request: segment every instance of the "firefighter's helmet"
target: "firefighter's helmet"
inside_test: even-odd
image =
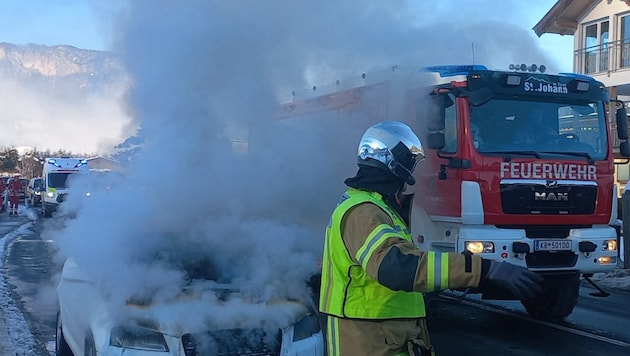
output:
[[[415,184],[415,180],[412,174],[417,164],[425,158],[423,147],[419,139],[409,126],[399,121],[384,121],[371,126],[366,130],[361,139],[358,150],[358,165],[368,165],[389,170],[394,175],[403,179],[407,184],[411,185]]]

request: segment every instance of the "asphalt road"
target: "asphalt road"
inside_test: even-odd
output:
[[[519,302],[484,302],[473,296],[460,301],[457,294],[448,293],[434,302],[429,323],[430,333],[438,355],[606,355],[630,355],[630,293],[622,291],[611,291],[612,295],[607,298],[597,298],[589,295],[594,289],[584,286],[581,291],[579,303],[572,315],[563,323],[551,324],[532,319],[527,316]],[[27,231],[17,234],[5,248],[4,275],[9,292],[15,305],[23,314],[33,339],[32,355],[54,355],[56,303],[55,286],[61,266],[59,262],[54,260],[54,242],[42,241],[39,233],[44,220],[33,221]],[[25,216],[9,217],[2,214],[0,218],[0,237],[30,222]],[[22,340],[3,332],[0,322],[0,355],[9,355],[6,350]]]

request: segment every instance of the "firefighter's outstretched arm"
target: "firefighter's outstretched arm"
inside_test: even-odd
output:
[[[487,288],[493,285],[508,289],[518,298],[523,299],[534,296],[541,291],[542,277],[524,268],[504,262],[487,260],[475,255],[428,251],[420,251],[417,246],[392,232],[378,242],[377,246],[371,246],[372,251],[368,258],[363,260],[367,236],[384,225],[391,225],[391,219],[377,206],[370,204],[362,204],[350,211],[345,223],[343,237],[350,255],[356,257],[357,262],[364,266],[366,273],[383,285],[393,290],[432,292],[447,289],[457,289],[471,287]]]

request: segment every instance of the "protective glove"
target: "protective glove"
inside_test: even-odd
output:
[[[490,265],[486,275],[481,277],[487,281],[508,290],[515,296],[521,300],[532,298],[543,291],[542,287],[543,277],[525,268],[506,262],[502,262],[490,260]]]

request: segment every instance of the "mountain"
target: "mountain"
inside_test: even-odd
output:
[[[121,62],[114,54],[102,51],[86,50],[67,45],[47,46],[33,44],[21,45],[0,42],[0,78],[30,85],[42,85],[56,88],[63,87],[76,90],[78,88],[86,93],[93,91],[107,90],[126,82],[128,78]]]

